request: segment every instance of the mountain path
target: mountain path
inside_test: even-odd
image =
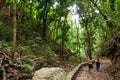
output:
[[[110,60],[108,59],[100,59],[100,63],[101,63],[100,67],[100,71],[98,71],[100,72],[96,71],[96,67],[94,63],[93,65],[93,69],[89,72],[88,70],[88,66],[83,67],[78,73],[75,80],[109,80],[109,74],[108,70],[111,65],[112,67],[112,64]]]

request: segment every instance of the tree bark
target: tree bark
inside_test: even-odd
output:
[[[86,52],[88,59],[92,59],[91,50],[91,45],[90,32],[88,31],[88,27],[86,26],[87,38],[87,43]]]
[[[0,11],[4,5],[6,1],[7,0],[0,0]]]
[[[77,54],[79,54],[79,57],[81,63],[80,49],[80,42],[79,37],[80,39],[79,34],[80,36],[79,31],[79,26],[76,21],[75,19],[76,31],[77,29],[77,36],[76,34],[77,38]]]
[[[85,27],[87,35],[87,39],[86,52],[85,52],[88,59],[92,59],[91,49],[91,45],[90,32],[88,29],[88,19],[86,18],[84,22],[85,22]]]
[[[47,0],[45,0],[45,5],[43,13],[43,21],[42,19],[43,23],[42,30],[42,35],[45,40],[46,37],[47,24],[46,26],[47,19],[48,9],[47,8],[48,4]]]
[[[3,73],[3,80],[7,80],[6,77],[6,72],[4,68],[5,67],[2,67]]]
[[[32,23],[33,18],[32,20],[33,12],[32,8],[33,6],[33,0],[31,0],[30,9],[30,27],[31,29],[33,24]]]
[[[16,37],[17,33],[16,24],[16,0],[14,0],[13,8],[14,12],[13,17],[13,52],[17,51],[16,50]]]

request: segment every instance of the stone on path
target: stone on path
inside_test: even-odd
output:
[[[56,67],[52,68],[43,68],[35,72],[34,76],[33,76],[32,80],[66,80],[66,76],[67,78],[65,71],[63,69]]]

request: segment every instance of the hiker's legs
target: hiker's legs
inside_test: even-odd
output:
[[[96,65],[96,70],[99,71],[100,67],[100,65]]]
[[[92,68],[93,68],[92,64],[90,64],[88,65],[89,69],[89,71],[90,73]]]

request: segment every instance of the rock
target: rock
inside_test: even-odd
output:
[[[60,68],[56,67],[52,68],[43,68],[35,72],[34,76],[33,76],[32,80],[66,80],[67,76],[64,70]]]

